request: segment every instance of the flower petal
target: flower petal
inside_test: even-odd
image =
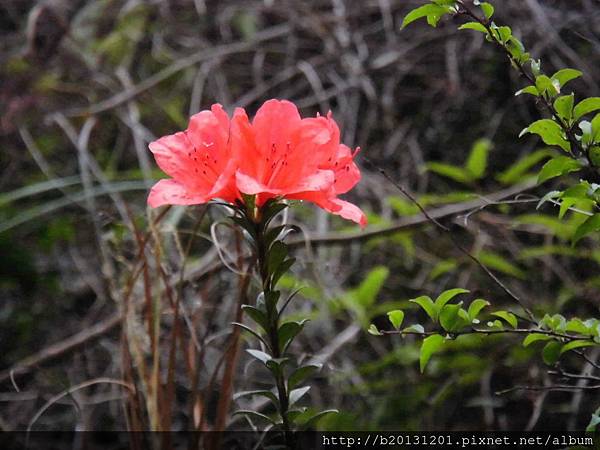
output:
[[[174,178],[182,178],[188,175],[190,167],[190,160],[189,153],[191,149],[189,142],[184,132],[177,132],[177,133],[165,136],[157,140],[150,143],[149,147],[152,152],[159,167],[167,174]]]
[[[335,180],[334,172],[330,170],[317,170],[313,173],[308,175],[300,180],[299,183],[292,187],[286,189],[286,193],[291,194],[300,192],[321,191],[328,191],[333,187]]]
[[[185,186],[172,179],[161,179],[151,189],[148,199],[148,204],[153,208],[165,205],[188,205],[205,203],[209,200],[206,196],[199,194],[193,194],[188,191]]]
[[[234,203],[236,199],[240,197],[239,192],[235,184],[235,173],[237,166],[236,161],[232,159],[228,163],[223,172],[218,178],[208,196],[210,198],[220,198],[228,202]]]
[[[341,208],[331,212],[342,217],[346,219],[351,220],[359,224],[361,228],[365,228],[367,224],[367,220],[366,216],[362,210],[355,205],[349,202],[340,199],[336,198],[332,200],[332,204],[333,203]]]
[[[280,194],[282,192],[279,190],[270,188],[253,177],[244,173],[238,169],[235,175],[236,181],[236,185],[240,192],[249,195],[254,195],[262,193]]]
[[[336,194],[342,194],[347,192],[353,188],[361,179],[361,174],[356,164],[351,160],[349,162],[339,167],[335,172],[335,180],[334,187]]]
[[[237,193],[234,185],[233,174],[235,169],[230,167],[232,160],[228,143],[229,129],[229,118],[220,105],[216,104],[208,111],[203,111],[191,117],[187,130],[163,137],[149,144],[159,167],[185,188],[188,193],[192,193],[209,198],[219,197],[226,198],[231,201],[235,200]]]
[[[367,223],[366,215],[355,205],[323,192],[314,191],[312,192],[308,192],[298,193],[290,195],[286,195],[286,198],[309,201],[329,212],[355,222],[359,224],[363,229]]]
[[[256,138],[256,145],[259,150],[264,153],[271,151],[273,145],[281,150],[285,149],[290,140],[292,134],[300,123],[301,119],[297,107],[289,101],[272,99],[265,102],[258,110],[252,122],[252,126],[254,130]]]

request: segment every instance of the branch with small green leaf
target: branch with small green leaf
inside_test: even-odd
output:
[[[425,295],[409,300],[426,313],[433,326],[429,331],[421,323],[415,323],[403,328],[405,316],[405,311],[395,310],[386,313],[393,329],[385,330],[378,329],[375,324],[371,324],[368,330],[372,335],[414,335],[423,338],[420,353],[420,368],[423,373],[433,354],[442,350],[446,341],[456,339],[464,335],[478,334],[486,336],[497,334],[514,334],[523,336],[522,345],[526,347],[536,342],[546,342],[541,352],[544,363],[552,366],[556,364],[562,355],[570,351],[600,345],[600,320],[594,318],[585,320],[577,318],[567,319],[560,314],[544,316],[539,322],[532,324],[527,320],[528,327],[519,327],[520,317],[515,313],[504,310],[485,312],[484,309],[492,306],[489,302],[480,298],[471,301],[466,308],[463,301],[455,303],[451,302],[456,296],[469,293],[466,289],[457,288],[444,291],[434,300]]]
[[[574,92],[565,93],[565,88],[568,83],[582,76],[582,71],[570,68],[563,68],[550,75],[543,73],[540,60],[533,59],[523,44],[513,33],[511,27],[498,25],[493,19],[495,8],[490,2],[456,0],[432,0],[408,13],[404,19],[402,28],[419,19],[426,19],[429,25],[436,26],[443,16],[450,15],[464,17],[470,21],[460,26],[460,30],[471,30],[483,33],[487,41],[494,43],[503,51],[513,66],[526,81],[528,85],[517,91],[515,95],[527,94],[535,97],[544,107],[551,117],[535,121],[524,129],[519,135],[536,134],[546,145],[560,149],[561,153],[548,160],[538,174],[538,182],[542,183],[548,180],[575,172],[582,172],[582,175],[592,187],[592,195],[581,196],[582,202],[591,213],[589,218],[581,224],[575,235],[574,243],[585,236],[600,229],[600,207],[594,196],[600,177],[598,170],[600,164],[600,97],[589,97],[577,101]],[[443,173],[462,182],[468,181],[462,171],[449,171],[442,167]],[[568,205],[580,208],[578,201],[572,202],[575,197],[569,196]],[[568,197],[555,196],[554,200],[559,203]]]

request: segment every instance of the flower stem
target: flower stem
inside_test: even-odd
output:
[[[259,223],[255,225],[256,241],[256,254],[258,270],[260,275],[265,300],[273,297],[269,295],[275,291],[272,281],[272,275],[269,270],[268,259],[268,251],[265,236],[268,228]],[[279,412],[281,417],[283,430],[286,444],[289,448],[293,448],[293,439],[291,427],[288,419],[289,399],[285,381],[283,370],[272,372],[275,380],[279,404]],[[266,305],[267,320],[268,326],[266,331],[268,337],[269,345],[273,358],[277,359],[282,357],[282,351],[279,340],[279,315],[277,307],[277,302],[271,302],[267,300]]]

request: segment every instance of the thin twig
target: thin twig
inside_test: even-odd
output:
[[[54,396],[45,403],[38,411],[30,421],[27,427],[27,434],[29,434],[34,424],[48,408],[61,399],[81,389],[98,384],[114,384],[122,386],[131,391],[135,391],[135,387],[120,380],[108,378],[96,378],[98,379],[89,380],[74,386]]]
[[[516,386],[500,391],[496,391],[496,395],[505,395],[509,393],[522,390],[533,391],[562,391],[585,390],[596,390],[600,389],[600,385],[579,386],[563,385],[534,386],[530,386],[520,385],[521,386]]]
[[[417,206],[426,219],[448,235],[455,247],[474,262],[510,297],[522,307],[531,322],[535,324],[535,317],[531,311],[516,294],[511,291],[508,287],[475,256],[468,251],[454,236],[450,228],[440,223],[435,217],[431,216],[415,197],[411,194],[401,185],[388,175],[385,170],[375,165],[368,159],[364,158],[365,161],[377,170],[414,204]]]
[[[491,330],[474,328],[455,332],[450,332],[443,330],[428,331],[422,332],[417,331],[391,330],[381,330],[380,332],[384,334],[395,335],[407,335],[428,336],[438,334],[445,334],[453,338],[464,335],[479,334],[485,335],[504,334],[541,334],[552,337],[563,339],[568,341],[583,340],[590,340],[592,336],[569,335],[541,329],[531,328],[522,328],[512,329],[508,328],[499,330],[495,329]]]

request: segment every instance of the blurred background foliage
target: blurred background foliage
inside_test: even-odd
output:
[[[294,350],[324,363],[309,395],[315,408],[336,407],[342,412],[321,419],[321,430],[391,429],[404,430],[525,429],[580,429],[587,425],[599,399],[596,393],[517,390],[501,396],[495,393],[515,386],[548,384],[549,375],[536,348],[523,348],[516,337],[464,336],[433,357],[424,375],[419,373],[419,341],[408,337],[374,337],[365,332],[370,322],[385,323],[387,310],[404,309],[418,321],[422,314],[408,299],[460,286],[504,309],[517,306],[439,231],[424,221],[411,221],[419,212],[372,165],[382,167],[450,226],[457,239],[500,277],[537,314],[598,315],[600,291],[598,238],[590,235],[575,248],[569,242],[581,217],[571,213],[561,221],[549,204],[537,211],[535,205],[557,180],[536,188],[534,172],[554,153],[533,137],[516,140],[518,133],[539,115],[535,101],[513,95],[523,84],[500,53],[475,33],[457,33],[458,22],[447,21],[434,30],[423,25],[399,31],[401,20],[420,0],[211,1],[207,0],[0,1],[0,141],[0,343],[0,429],[25,429],[42,405],[54,395],[89,379],[122,378],[125,366],[140,370],[144,360],[159,368],[161,383],[172,388],[169,429],[214,425],[223,380],[220,373],[225,346],[235,316],[237,276],[222,268],[210,234],[210,224],[224,217],[220,208],[172,208],[152,226],[145,204],[148,187],[161,176],[147,149],[148,141],[186,127],[188,116],[219,102],[229,110],[240,105],[251,113],[268,97],[294,100],[307,116],[332,110],[348,146],[358,147],[363,180],[348,197],[369,212],[370,230],[391,229],[367,238],[350,225],[304,204],[290,212],[289,220],[303,229],[291,237],[300,263],[282,282],[290,290],[302,286],[294,313],[311,319]],[[584,95],[599,95],[600,9],[595,0],[505,0],[496,4],[496,21],[508,24],[549,71],[570,66],[585,72],[573,85]],[[33,424],[34,428],[121,429],[131,426],[121,406],[128,398],[121,387],[99,383],[60,399]],[[143,312],[129,322],[125,333],[141,354],[136,363],[124,363],[119,315],[128,301],[141,306],[150,297],[159,316],[147,328]],[[261,380],[261,371],[242,354],[232,382],[237,390],[246,390]],[[153,243],[143,264],[161,274],[143,282],[132,278],[140,261],[139,236],[149,231]],[[174,372],[166,375],[170,351],[159,352],[152,344],[152,326],[162,349],[173,335],[180,335]],[[184,319],[181,325],[169,310],[164,285],[176,285]],[[217,244],[235,261],[236,235],[219,231]],[[100,332],[65,349],[59,346],[72,336],[84,336],[96,326]],[[586,370],[576,359],[564,359],[565,370]],[[227,418],[231,428],[247,428],[244,419]],[[152,406],[141,418],[152,424]],[[588,356],[595,362],[600,355],[595,349]]]

